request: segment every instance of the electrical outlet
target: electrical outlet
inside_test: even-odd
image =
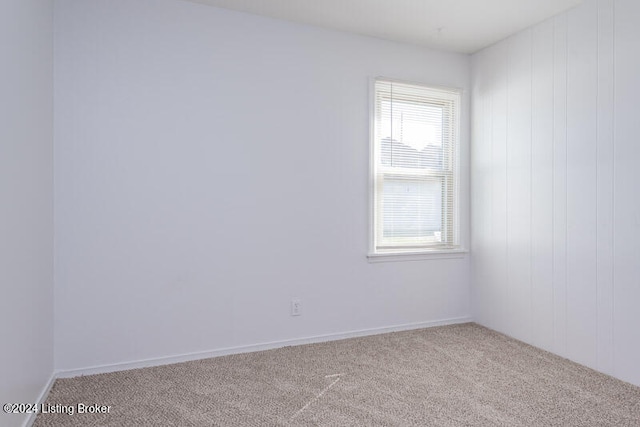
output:
[[[291,316],[300,316],[301,314],[302,304],[301,299],[297,298],[293,298],[291,301]]]

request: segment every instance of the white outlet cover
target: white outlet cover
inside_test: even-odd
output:
[[[301,314],[302,303],[300,299],[298,298],[293,298],[291,301],[291,316],[300,316]]]

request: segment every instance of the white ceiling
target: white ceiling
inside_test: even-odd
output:
[[[439,49],[464,53],[473,53],[534,24],[538,23],[582,2],[582,0],[189,0],[194,2],[328,28]]]

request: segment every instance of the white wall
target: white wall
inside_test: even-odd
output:
[[[368,79],[377,75],[466,89],[463,124],[468,122],[469,57],[443,53],[173,0],[61,0],[56,3],[55,67],[56,369],[66,370],[357,330],[470,316],[469,267],[467,258],[413,262],[368,263]],[[296,296],[303,300],[303,316],[289,317],[290,298]],[[468,150],[468,128],[463,125],[463,149]],[[463,194],[467,194],[468,174],[463,175]]]
[[[46,386],[53,372],[53,272],[52,249],[53,240],[52,197],[53,190],[52,121],[53,3],[49,0],[3,0],[0,4],[0,260],[0,330],[0,402],[35,402]],[[0,411],[0,426],[21,425],[25,418],[21,415],[8,415]]]
[[[583,5],[473,55],[472,236],[472,266],[474,313],[480,323],[640,386],[640,313],[635,306],[640,299],[640,200],[637,184],[640,180],[638,135],[640,131],[637,101],[640,97],[639,25],[640,5],[636,0],[587,0]]]

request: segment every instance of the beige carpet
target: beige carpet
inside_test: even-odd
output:
[[[34,426],[315,426],[640,426],[640,389],[474,324],[464,324],[396,333],[216,358],[152,368],[57,380],[47,400],[50,405],[102,404],[111,406],[108,414],[40,414]]]

